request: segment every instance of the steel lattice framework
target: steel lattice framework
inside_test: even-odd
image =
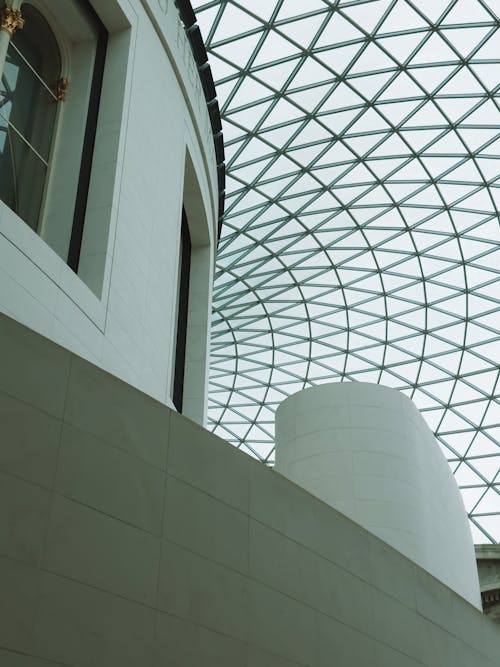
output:
[[[398,388],[414,400],[433,430],[461,486],[476,542],[500,541],[500,430],[499,381],[500,321],[499,244],[500,172],[499,97],[500,50],[498,0],[370,0],[366,1],[288,0],[199,0],[193,3],[205,39],[221,105],[227,160],[226,215],[220,242],[214,300],[209,418],[214,432],[269,464],[273,463],[274,410],[285,397],[309,385],[333,381],[369,381]]]

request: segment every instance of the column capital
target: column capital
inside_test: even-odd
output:
[[[25,22],[22,16],[20,9],[13,9],[12,4],[6,4],[0,8],[0,30],[7,32],[11,38],[17,29],[22,29]]]

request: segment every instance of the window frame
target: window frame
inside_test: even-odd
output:
[[[60,122],[61,109],[59,103],[54,118],[49,147],[46,158],[42,156],[23,133],[10,120],[5,119],[23,143],[34,156],[45,164],[46,170],[42,191],[36,224],[36,228],[16,211],[13,212],[38,235],[42,236],[41,232],[43,225],[43,213],[45,206],[47,187],[49,182],[58,126]],[[64,72],[67,67],[67,54],[52,20],[39,0],[27,0],[18,4],[22,15],[22,6],[26,4],[30,5],[42,15],[50,30],[58,48],[60,60],[60,79],[65,76]],[[25,29],[20,27],[10,36],[6,52],[8,53],[9,48],[13,48],[18,55],[25,63],[27,67],[44,87],[50,90],[50,86],[22,52],[22,51],[14,42],[17,31]],[[0,64],[0,77],[3,76],[7,58]],[[51,90],[55,102],[56,94]]]
[[[78,272],[84,229],[87,205],[98,122],[98,118],[107,52],[108,38],[108,32],[88,0],[86,6],[88,12],[95,24],[97,31],[97,41],[93,73],[86,120],[86,124],[81,157],[79,179],[77,189],[70,242],[68,252],[67,263],[74,272]],[[81,5],[83,0],[77,0]]]
[[[33,231],[51,247],[74,272],[78,272],[97,130],[100,101],[105,69],[109,33],[89,0],[71,0],[71,6],[62,4],[64,11],[84,14],[86,21],[83,31],[96,36],[86,44],[91,50],[92,61],[87,62],[87,75],[81,65],[85,58],[85,38],[76,46],[70,42],[71,30],[65,30],[63,26],[64,13],[58,16],[47,0],[26,0],[18,4],[21,14],[25,5],[30,5],[42,15],[52,32],[61,56],[60,78],[69,80],[68,95],[74,97],[58,101],[47,164],[36,228],[14,211]],[[68,150],[64,145],[75,137],[75,149]],[[70,169],[65,168],[70,154]],[[75,54],[79,47],[82,51]]]

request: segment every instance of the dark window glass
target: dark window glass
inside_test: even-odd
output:
[[[191,242],[188,223],[185,211],[183,207],[181,233],[180,258],[179,293],[178,294],[178,311],[175,366],[174,375],[173,402],[178,412],[182,412],[184,384],[185,364],[187,331],[189,291],[191,256]]]
[[[0,86],[0,198],[37,231],[57,114],[57,97],[54,91],[61,74],[61,55],[52,30],[40,12],[26,2],[23,7],[24,28],[16,32],[9,46]]]

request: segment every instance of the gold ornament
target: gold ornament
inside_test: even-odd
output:
[[[62,101],[65,99],[69,83],[68,78],[64,77],[60,77],[53,86],[53,91],[57,101]]]
[[[17,29],[22,29],[24,25],[25,21],[22,17],[21,10],[17,9],[13,9],[11,4],[5,4],[0,10],[0,30],[6,31],[11,38]]]

